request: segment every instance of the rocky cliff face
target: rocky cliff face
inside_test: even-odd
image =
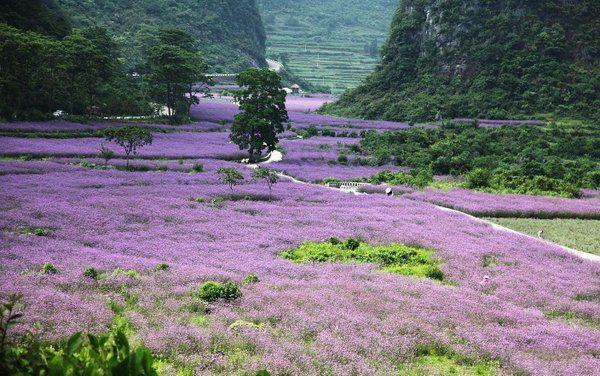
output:
[[[261,18],[255,0],[179,0],[175,1],[155,0],[123,0],[101,1],[57,0],[72,19],[76,26],[84,27],[97,24],[105,27],[122,41],[126,48],[124,52],[128,65],[132,66],[142,61],[145,48],[152,43],[157,30],[161,28],[177,28],[189,31],[197,38],[199,46],[213,72],[235,73],[251,66],[266,66],[265,55],[265,34]]]
[[[598,117],[600,82],[600,2],[595,0],[505,1],[461,0],[402,0],[395,16],[379,67],[359,88],[345,95],[339,103],[329,109],[336,114],[400,120],[430,120],[440,115],[446,118],[457,116],[488,117],[518,117],[543,114],[552,114],[581,117]]]

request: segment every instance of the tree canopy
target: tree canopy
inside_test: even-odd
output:
[[[248,150],[250,162],[254,162],[265,149],[269,152],[274,150],[278,142],[278,134],[284,131],[284,123],[289,120],[285,104],[286,92],[282,89],[280,76],[275,72],[264,69],[248,69],[237,76],[236,83],[242,88],[234,94],[235,100],[239,103],[240,113],[235,116],[229,138],[243,150]]]

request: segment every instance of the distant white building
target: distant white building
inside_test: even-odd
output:
[[[295,94],[299,94],[301,89],[299,85],[295,84],[291,86],[292,93]]]

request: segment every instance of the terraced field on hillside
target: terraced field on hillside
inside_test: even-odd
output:
[[[293,7],[285,7],[285,1],[260,0],[259,4],[267,33],[267,57],[281,61],[295,74],[315,85],[322,86],[336,94],[355,86],[374,69],[379,57],[379,48],[385,40],[396,2],[391,0],[381,0],[369,2],[331,0],[319,2],[308,0],[295,1]]]

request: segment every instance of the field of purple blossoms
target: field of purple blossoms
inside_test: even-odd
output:
[[[143,148],[133,164],[167,171],[131,172],[100,168],[104,161],[97,158],[100,139],[40,139],[0,138],[0,154],[33,154],[50,156],[50,160],[0,160],[0,298],[12,292],[22,293],[26,302],[24,321],[16,329],[19,334],[29,329],[43,339],[58,340],[80,330],[105,331],[118,315],[128,322],[133,341],[147,345],[173,368],[184,365],[197,374],[243,374],[266,368],[274,375],[400,374],[403,362],[410,364],[424,347],[438,347],[474,362],[491,361],[500,365],[499,374],[568,375],[597,375],[600,368],[600,304],[598,300],[600,264],[578,258],[559,247],[524,236],[502,231],[458,213],[447,212],[411,196],[354,195],[311,185],[293,183],[284,179],[274,187],[274,201],[267,201],[265,184],[250,181],[250,170],[231,160],[240,154],[224,133],[156,133],[154,145]],[[305,242],[359,236],[376,245],[397,242],[433,248],[447,282],[382,273],[373,265],[345,264],[293,264],[276,254]],[[283,140],[284,161],[268,165],[313,182],[328,174],[365,176],[360,167],[328,164],[345,146],[359,139],[314,137],[306,140]],[[193,294],[205,280],[241,280],[251,272],[259,276],[259,282],[242,286],[242,297],[232,302],[210,303],[207,315],[202,313]],[[223,166],[238,166],[245,174],[247,182],[233,191],[217,180],[216,170]],[[103,274],[97,281],[83,276],[85,267],[93,267]],[[46,261],[56,265],[57,274],[39,273]],[[202,164],[203,172],[188,174],[194,164]],[[32,235],[30,229],[46,229],[43,236]],[[497,195],[489,195],[488,206],[499,200]],[[161,262],[170,265],[166,271],[155,269]],[[120,167],[125,162],[118,158],[109,163]],[[288,171],[285,163],[298,167],[294,174]]]
[[[600,198],[592,197],[577,199],[560,198],[511,194],[494,194],[462,189],[454,189],[446,191],[431,189],[414,192],[404,197],[428,202],[478,216],[503,217],[564,218],[600,219]]]

